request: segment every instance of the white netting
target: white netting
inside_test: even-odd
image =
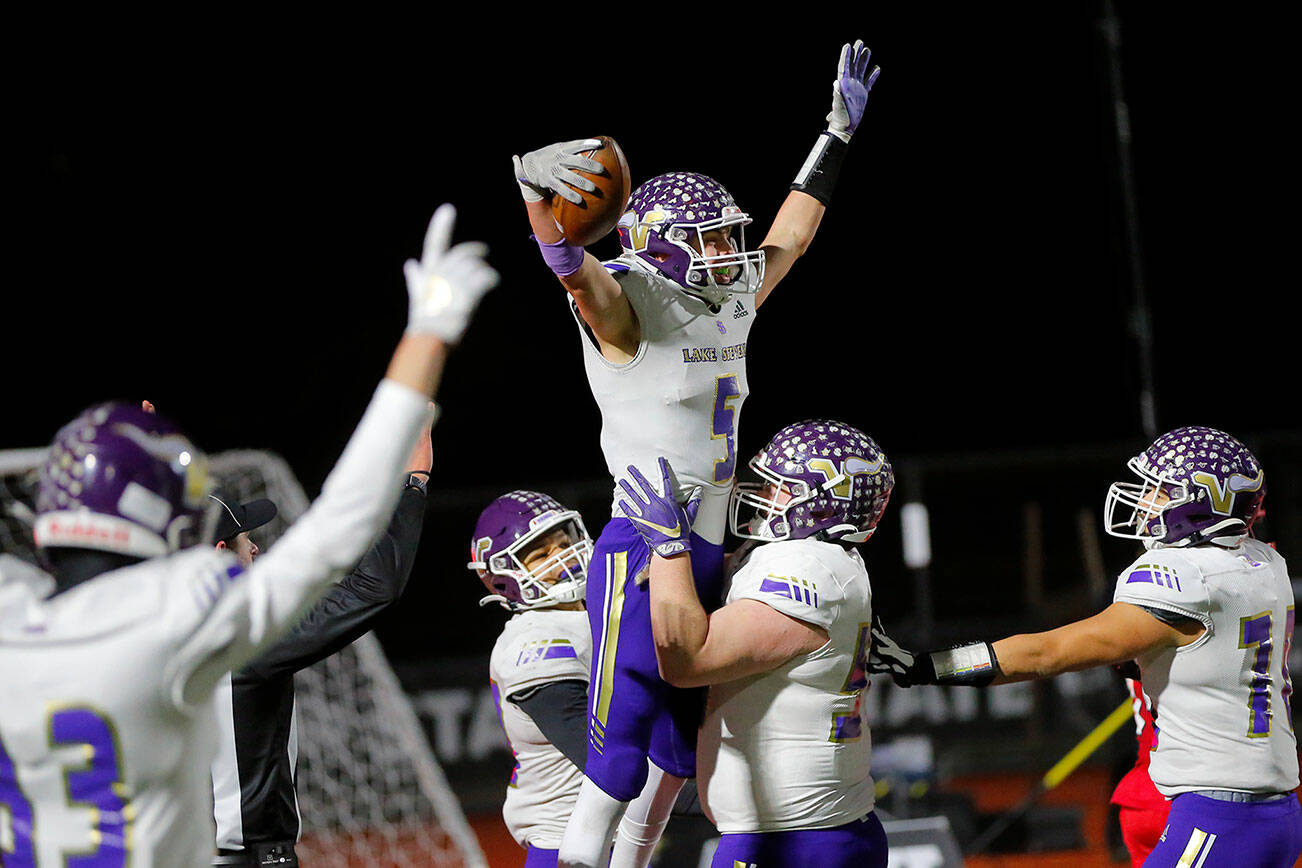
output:
[[[349,647],[296,676],[299,748],[297,793],[305,830],[297,850],[303,863],[318,868],[390,868],[458,866],[486,868],[487,863],[431,751],[414,712],[374,636],[369,633]],[[263,539],[270,545],[309,505],[298,482],[282,458],[262,451],[237,451],[212,456],[212,471],[227,492],[241,501],[266,496],[278,504],[279,516],[267,526]],[[31,561],[35,556],[30,533],[32,499],[44,450],[0,451],[0,551]]]

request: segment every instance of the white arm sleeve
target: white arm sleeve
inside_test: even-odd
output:
[[[168,670],[165,683],[170,699],[183,709],[205,699],[223,675],[253,659],[294,624],[329,586],[352,568],[388,522],[401,490],[392,483],[399,475],[422,425],[428,417],[428,400],[421,393],[384,379],[316,501],[268,552],[260,556],[246,572],[234,574],[193,632],[182,643]]]

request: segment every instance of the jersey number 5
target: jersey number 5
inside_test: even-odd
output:
[[[64,796],[70,806],[84,810],[89,826],[80,845],[71,842],[62,850],[63,864],[71,868],[119,868],[126,865],[129,850],[130,806],[123,790],[118,743],[112,727],[102,715],[88,708],[75,707],[56,710],[49,719],[49,743],[54,750],[73,746],[80,747],[80,762],[68,765],[63,772]],[[5,868],[35,868],[38,831],[32,805],[18,787],[15,764],[4,746],[0,743],[0,857]]]
[[[736,457],[735,434],[736,409],[729,402],[741,396],[737,374],[727,374],[717,378],[712,421],[712,439],[723,439],[725,443],[725,457],[714,461],[714,483],[723,484],[732,480],[735,472]]]

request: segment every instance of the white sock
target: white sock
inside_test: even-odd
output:
[[[585,777],[583,781],[572,813],[568,822],[560,845],[558,857],[558,868],[607,868],[612,837],[628,803],[615,800],[589,779]]]
[[[669,819],[678,794],[686,780],[669,774],[648,761],[648,780],[641,793],[628,806],[619,825],[609,868],[647,868]]]

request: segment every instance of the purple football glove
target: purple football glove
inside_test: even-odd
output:
[[[856,40],[853,46],[846,44],[842,48],[838,70],[838,78],[834,81],[832,109],[827,116],[828,131],[847,143],[862,119],[868,95],[880,72],[880,67],[874,67],[869,74],[868,67],[871,53],[861,40]]]
[[[654,553],[664,558],[690,551],[690,516],[696,513],[690,504],[687,510],[676,501],[676,488],[672,470],[667,460],[661,456],[659,463],[662,475],[662,494],[632,465],[628,466],[629,475],[642,492],[637,491],[626,479],[618,481],[626,496],[621,499],[621,509]]]

